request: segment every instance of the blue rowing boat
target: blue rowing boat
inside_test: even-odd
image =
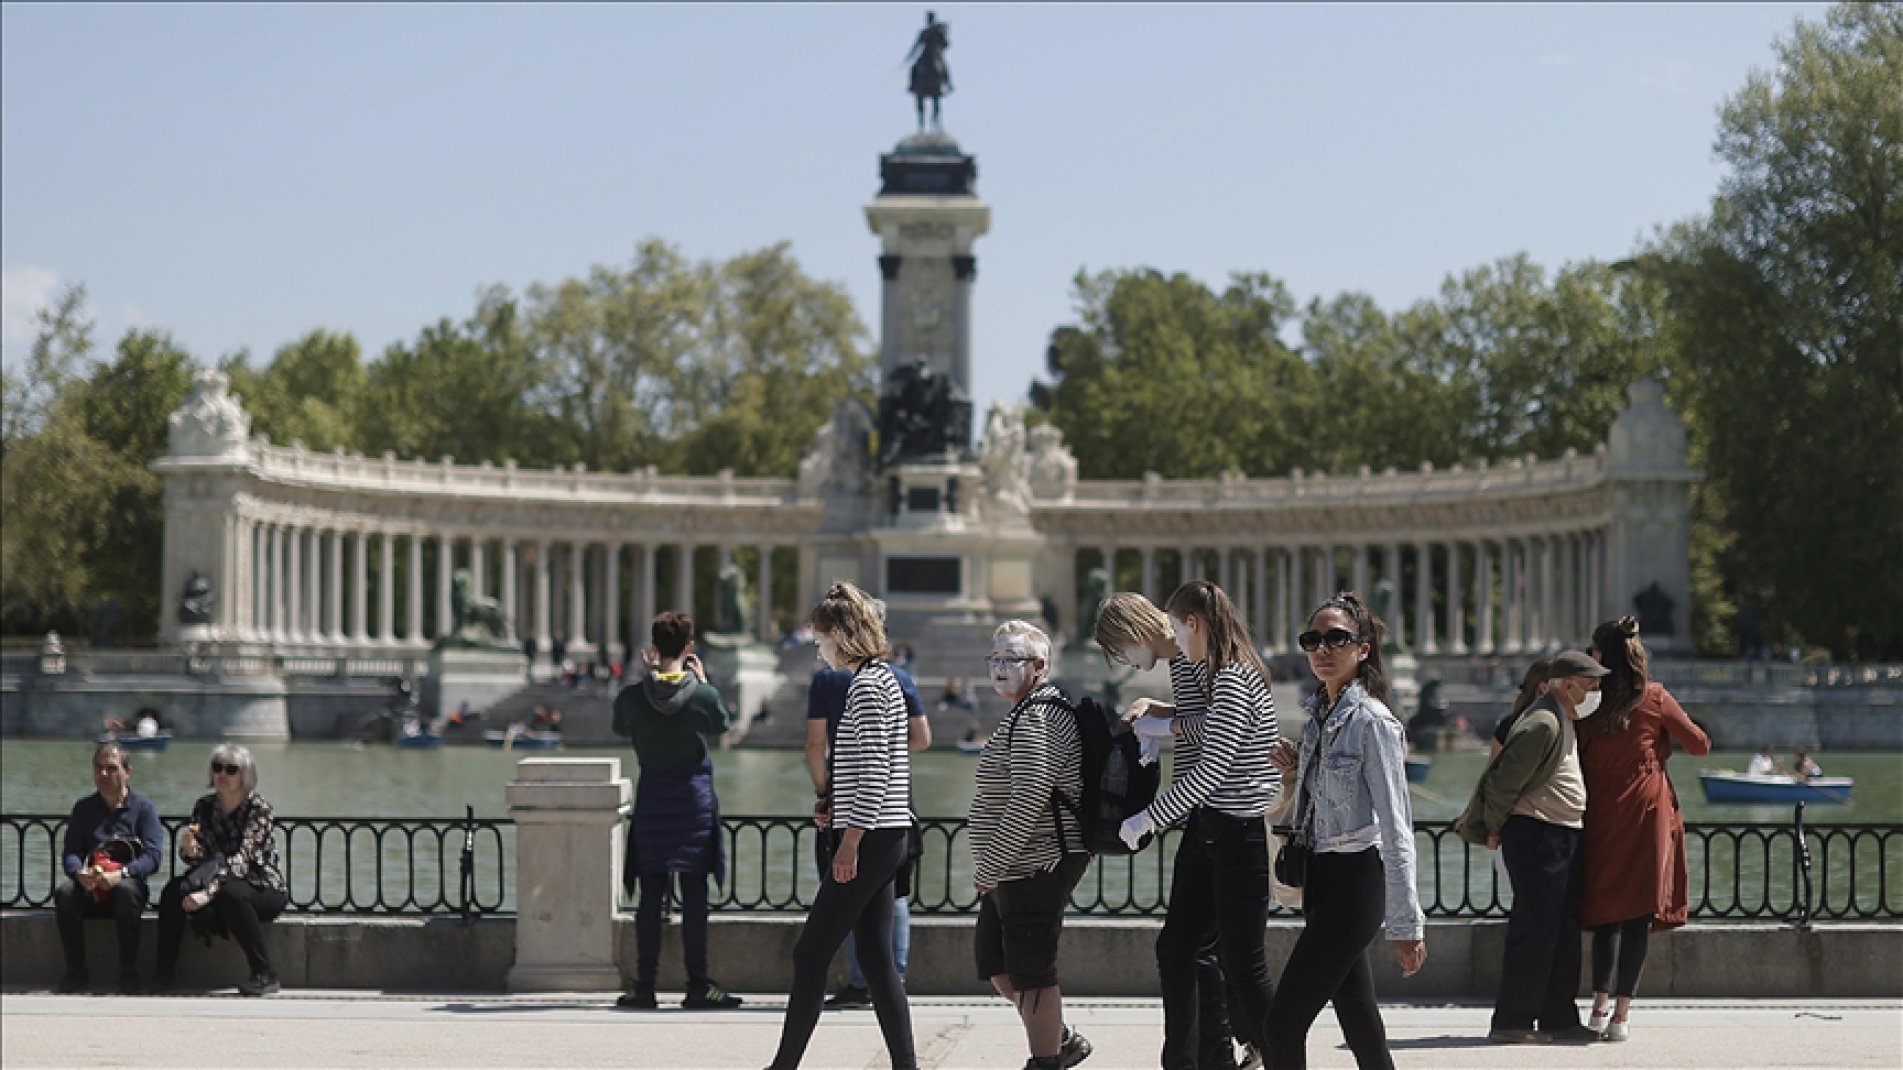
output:
[[[1729,771],[1701,771],[1700,778],[1707,803],[1716,804],[1792,804],[1800,801],[1811,804],[1848,804],[1855,779],[1846,777],[1815,777],[1803,780],[1784,774],[1742,774]]]
[[[1432,763],[1430,759],[1409,756],[1405,760],[1406,781],[1410,783],[1423,783],[1428,779],[1432,768]]]

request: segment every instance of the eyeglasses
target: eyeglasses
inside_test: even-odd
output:
[[[216,763],[211,763],[211,768],[212,772],[235,776],[240,774],[242,770],[240,766],[234,764]]]
[[[998,668],[1013,665],[1027,664],[1041,659],[1030,656],[1003,656],[993,655],[986,658],[987,667]]]
[[[1311,653],[1324,648],[1333,651],[1362,641],[1361,637],[1344,629],[1338,628],[1331,628],[1324,632],[1311,630],[1301,633],[1296,640],[1302,651]]]

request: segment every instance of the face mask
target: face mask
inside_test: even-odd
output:
[[[1601,695],[1597,690],[1586,693],[1583,698],[1574,705],[1573,712],[1573,720],[1582,719],[1592,715],[1599,707]]]
[[[1125,663],[1142,671],[1149,671],[1155,666],[1156,656],[1145,646],[1138,646],[1134,645],[1121,648],[1116,652]]]
[[[838,650],[838,642],[836,638],[824,635],[817,637],[818,654],[822,663],[828,667],[835,667]]]

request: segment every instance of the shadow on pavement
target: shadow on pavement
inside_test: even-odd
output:
[[[1483,1048],[1496,1046],[1484,1036],[1462,1035],[1443,1035],[1427,1037],[1407,1038],[1388,1038],[1387,1045],[1390,1050],[1429,1049]],[[1340,1050],[1348,1050],[1344,1044],[1339,1046]]]

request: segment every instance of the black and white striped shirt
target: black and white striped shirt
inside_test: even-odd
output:
[[[1191,697],[1197,708],[1188,718],[1180,721],[1175,774],[1170,785],[1147,810],[1159,827],[1178,821],[1199,805],[1237,817],[1259,817],[1267,811],[1280,785],[1280,777],[1269,759],[1270,746],[1279,735],[1270,687],[1251,663],[1227,665],[1215,675],[1212,698],[1205,699],[1196,676],[1183,675],[1193,685]],[[1179,675],[1176,659],[1172,659],[1172,688],[1174,693]]]
[[[1053,810],[1052,789],[1060,791],[1074,807],[1082,796],[1081,751],[1074,714],[1065,708],[1063,694],[1053,685],[1045,682],[1020,701],[989,738],[979,758],[968,821],[975,884],[987,888],[1054,869],[1065,854],[1083,852],[1081,830],[1073,808],[1062,812],[1062,844]]]
[[[832,796],[834,828],[903,828],[911,825],[907,710],[903,693],[889,665],[875,658],[864,663],[851,681],[833,749]]]
[[[1207,664],[1202,661],[1193,661],[1179,653],[1169,660],[1169,675],[1177,732],[1172,743],[1175,769],[1186,771],[1195,765],[1200,754],[1200,744],[1209,701],[1204,684],[1207,674]]]

